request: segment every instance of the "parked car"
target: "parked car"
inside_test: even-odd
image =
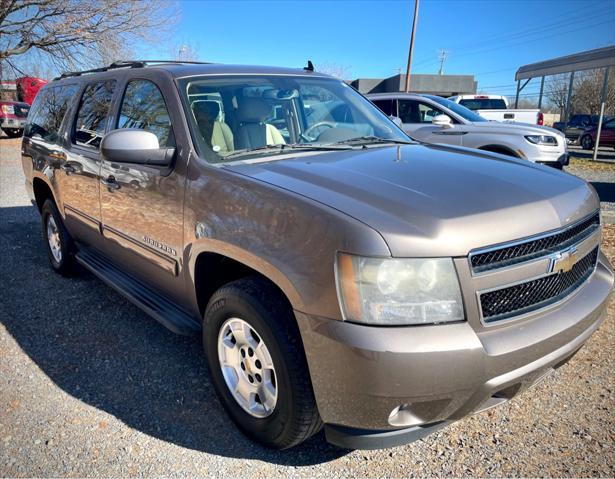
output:
[[[599,201],[594,190],[580,178],[510,157],[465,148],[415,143],[377,108],[344,82],[312,70],[203,64],[154,64],[136,61],[115,64],[102,71],[67,74],[45,86],[36,99],[24,134],[22,163],[28,191],[41,214],[44,244],[52,269],[67,276],[80,263],[170,329],[182,334],[201,334],[213,384],[228,415],[246,434],[269,447],[290,448],[324,427],[327,441],[348,448],[382,448],[415,440],[461,418],[507,401],[568,361],[602,323],[614,279],[612,270],[600,247]],[[198,388],[181,394],[199,395]]]
[[[507,97],[498,95],[459,95],[447,98],[477,113],[484,118],[488,120],[504,122],[516,122],[543,125],[544,121],[544,116],[539,109],[509,109]]]
[[[599,119],[599,115],[577,114],[571,116],[566,128],[565,135],[569,142],[570,143],[575,143],[579,141],[582,134],[586,129],[597,127]],[[564,133],[564,128],[565,122],[555,122],[553,125],[554,128]],[[609,121],[612,117],[604,115],[603,122]]]
[[[615,118],[614,118],[607,121],[602,124],[599,146],[611,146],[615,147]],[[580,139],[580,143],[583,149],[589,150],[593,149],[596,142],[598,126],[596,125],[588,128],[583,132]]]
[[[17,96],[17,100],[32,105],[33,101],[40,90],[48,81],[40,78],[32,77],[21,77],[16,79]]]
[[[388,115],[399,118],[405,132],[415,139],[430,143],[443,143],[480,149],[548,165],[560,169],[569,162],[566,141],[561,133],[548,127],[523,124],[492,122],[461,105],[452,101],[438,96],[403,93],[381,93],[366,96]]]
[[[23,132],[30,106],[28,104],[20,102],[0,100],[0,127],[5,134],[10,137],[13,138],[20,136]]]

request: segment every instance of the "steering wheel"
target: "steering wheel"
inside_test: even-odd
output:
[[[317,128],[321,127],[336,128],[337,124],[333,122],[327,121],[320,121],[309,127],[303,132],[302,136],[306,137],[309,140],[314,140],[317,138],[312,136],[312,132]]]

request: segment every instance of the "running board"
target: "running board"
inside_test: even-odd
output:
[[[133,303],[173,332],[184,335],[192,335],[201,331],[201,323],[176,303],[120,269],[107,260],[104,256],[92,249],[84,248],[78,251],[76,255],[77,261],[101,280],[128,299]]]

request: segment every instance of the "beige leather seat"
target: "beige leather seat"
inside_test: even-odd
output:
[[[234,140],[232,131],[227,124],[219,120],[220,114],[220,106],[219,102],[210,100],[197,100],[192,104],[192,108],[200,133],[208,144],[211,145],[213,151],[222,155],[234,151]]]
[[[265,119],[271,114],[271,105],[261,98],[244,98],[241,102],[237,111],[237,117],[239,124],[236,130],[235,139],[237,149],[252,148],[262,147],[268,145],[277,145],[286,143],[281,133],[275,126],[265,123]]]

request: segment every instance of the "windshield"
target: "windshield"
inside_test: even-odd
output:
[[[346,149],[366,144],[380,145],[390,142],[408,142],[412,140],[371,103],[342,81],[330,78],[274,75],[234,76],[205,76],[182,78],[178,83],[185,105],[192,132],[199,154],[208,161],[217,163],[241,158],[283,153],[299,149]]]
[[[489,121],[481,116],[465,107],[447,99],[433,95],[425,95],[429,98],[447,108],[463,118],[468,121],[473,122],[480,122]]]

